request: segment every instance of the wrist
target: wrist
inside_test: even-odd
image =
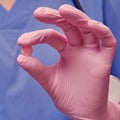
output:
[[[107,119],[105,120],[120,120],[120,105],[117,103],[109,101],[108,104],[108,108]]]
[[[120,120],[120,105],[117,103],[116,103],[109,101],[107,107],[107,109],[103,112],[104,113],[94,118],[88,118],[90,119],[86,118],[74,119],[72,120]]]

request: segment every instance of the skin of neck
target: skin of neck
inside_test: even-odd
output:
[[[15,0],[0,0],[0,4],[6,11],[10,11],[15,3],[17,1]]]

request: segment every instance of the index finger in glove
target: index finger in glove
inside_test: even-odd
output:
[[[38,44],[48,44],[53,47],[59,51],[61,51],[65,48],[67,41],[65,36],[56,31],[52,29],[47,29],[43,30],[40,30],[36,31],[23,34],[20,38],[19,36],[18,43],[19,45],[23,47],[26,47]]]

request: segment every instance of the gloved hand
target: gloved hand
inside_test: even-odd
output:
[[[25,70],[39,82],[52,98],[56,106],[59,110],[63,112],[71,118],[75,120],[109,120],[108,115],[109,117],[111,113],[108,111],[114,107],[109,107],[112,103],[108,101],[108,94],[109,80],[110,70],[116,46],[116,41],[110,29],[99,22],[91,20],[87,15],[69,5],[64,5],[60,7],[58,11],[50,8],[42,7],[37,9],[34,13],[35,17],[40,21],[47,23],[56,25],[63,29],[65,35],[61,34],[54,30],[50,29],[41,30],[23,34],[18,40],[18,44],[24,48],[22,53],[17,59],[20,66]],[[59,61],[53,66],[48,67],[44,65],[38,60],[30,55],[31,53],[31,46],[38,44],[42,44],[46,43],[57,49],[60,55]],[[24,51],[25,47],[29,49]],[[116,118],[113,120],[117,120]]]

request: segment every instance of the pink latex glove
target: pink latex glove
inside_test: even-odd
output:
[[[68,5],[62,5],[58,11],[53,9],[47,8],[46,7],[38,8],[34,13],[35,17],[39,20],[43,22],[56,25],[62,28],[65,34],[65,35],[61,34],[56,31],[51,29],[41,30],[23,34],[18,40],[18,44],[24,48],[31,48],[32,45],[46,43],[57,49],[60,55],[59,61],[53,66],[48,67],[44,65],[38,60],[30,55],[29,51],[32,52],[32,50],[26,50],[26,55],[24,52],[18,57],[18,61],[19,65],[38,81],[49,94],[53,100],[57,108],[71,118],[75,120],[120,120],[120,110],[119,106],[111,102],[108,102],[108,96],[109,80],[110,70],[116,46],[116,41],[112,33],[109,28],[105,26],[101,23],[92,20],[82,12]]]

